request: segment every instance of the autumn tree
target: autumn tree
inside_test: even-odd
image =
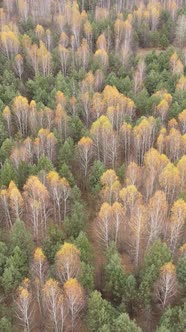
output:
[[[23,212],[23,199],[21,194],[15,183],[12,181],[11,181],[8,188],[8,192],[10,204],[11,211],[12,213],[12,217],[15,219],[13,220],[20,219]]]
[[[131,162],[127,167],[126,172],[126,184],[129,185],[135,185],[138,189],[141,183],[142,177],[142,170],[135,162]]]
[[[104,194],[104,199],[109,202],[109,204],[113,203],[114,201],[118,199],[119,192],[120,188],[120,184],[118,180],[118,178],[114,170],[110,169],[108,169],[108,170],[104,172],[100,180],[103,187],[102,192],[103,196]]]
[[[151,244],[159,238],[164,230],[165,225],[167,216],[168,206],[166,198],[165,193],[161,191],[156,191],[154,195],[149,200],[147,209],[148,217],[147,230],[148,228],[148,239],[147,246],[153,245]]]
[[[17,54],[15,58],[15,60],[14,67],[16,72],[20,79],[22,78],[22,75],[24,70],[23,63],[23,57],[19,54]]]
[[[47,267],[47,260],[42,250],[42,248],[38,247],[37,247],[34,252],[34,254],[32,264],[32,272],[34,280],[34,284],[36,291],[36,296],[40,311],[41,314],[42,312],[42,296],[41,291],[46,277]]]
[[[176,275],[176,269],[174,265],[170,262],[167,262],[161,269],[160,276],[155,286],[155,296],[159,303],[161,308],[163,309],[174,300],[178,290],[178,285]]]
[[[54,217],[57,222],[61,224],[61,221],[65,219],[67,212],[67,204],[70,193],[70,186],[68,182],[65,178],[61,178],[57,172],[56,171],[52,171],[47,174],[47,180],[48,184],[49,192],[51,196],[53,204]]]
[[[87,177],[88,169],[90,165],[91,160],[93,153],[93,142],[91,138],[87,137],[82,137],[80,141],[78,143],[78,152],[80,160],[80,162],[84,170],[84,174],[85,178]]]
[[[57,274],[61,282],[65,282],[71,278],[76,278],[80,275],[81,267],[80,256],[80,252],[76,247],[75,245],[65,242],[64,244],[59,250],[56,254],[55,261],[56,259],[56,268]]]
[[[16,315],[17,317],[20,321],[24,328],[27,332],[31,331],[31,322],[33,315],[32,296],[29,285],[29,280],[27,279],[23,281],[23,285],[18,288],[16,301]]]
[[[119,193],[119,196],[122,202],[127,215],[128,215],[129,218],[132,218],[135,211],[135,209],[138,203],[142,198],[142,196],[141,194],[134,185],[128,185],[128,186],[121,189]]]
[[[69,50],[60,44],[59,43],[58,50],[59,56],[61,67],[62,72],[64,76],[67,74],[67,70],[69,61]]]
[[[163,169],[160,174],[159,177],[159,182],[161,187],[165,192],[167,199],[170,204],[172,203],[175,197],[178,192],[180,185],[180,176],[179,171],[172,163],[168,163]]]
[[[12,27],[12,29],[7,25],[6,25],[2,27],[2,31],[0,35],[1,45],[3,51],[7,57],[9,59],[13,57],[17,54],[18,54],[20,44],[18,36],[18,31],[17,27]]]
[[[95,224],[96,230],[97,235],[98,237],[106,248],[108,248],[109,244],[112,240],[113,239],[112,224],[112,207],[107,203],[103,203],[101,207],[99,212],[98,217]]]
[[[116,246],[119,245],[121,238],[121,229],[124,228],[125,230],[124,222],[125,224],[124,216],[125,214],[124,209],[120,203],[118,202],[114,202],[112,206],[112,218],[111,223],[112,221],[113,236]]]
[[[186,156],[184,156],[178,161],[177,166],[177,167],[179,171],[180,175],[181,187],[181,191],[185,191],[184,190],[186,183]]]
[[[129,244],[131,248],[131,252],[134,258],[134,260],[135,268],[138,269],[139,265],[141,262],[141,258],[143,257],[144,249],[143,245],[143,240],[145,236],[147,219],[147,212],[145,208],[142,204],[138,204],[140,205],[137,205],[134,212],[134,216],[133,220],[131,220],[129,224],[130,230],[130,235]]]
[[[16,96],[14,100],[12,110],[13,108],[13,114],[14,114],[17,127],[17,128],[23,136],[26,136],[28,133],[28,129],[29,111],[29,106],[27,98],[26,98],[22,96]]]
[[[67,280],[64,285],[64,290],[67,302],[67,306],[69,310],[70,323],[71,331],[73,331],[74,332],[77,325],[81,316],[81,313],[85,305],[85,297],[84,292],[81,286],[77,280],[72,278],[68,280]]]
[[[158,176],[161,172],[164,167],[169,163],[169,160],[166,155],[158,153],[160,152],[153,148],[152,148],[145,154],[144,158],[145,174],[145,183],[146,199],[148,200],[150,196],[152,196],[153,193],[155,188],[157,187],[157,182]]]
[[[183,199],[179,199],[175,201],[171,209],[170,222],[170,223],[167,230],[167,235],[168,239],[167,239],[170,246],[170,248],[173,254],[174,254],[177,247],[183,235],[183,228],[186,218],[186,204]]]
[[[182,133],[183,134],[185,134],[186,132],[186,110],[182,110],[184,111],[180,112],[178,117],[180,126]]]
[[[47,189],[44,184],[41,183],[37,176],[30,176],[24,186],[24,191],[23,195],[25,200],[26,208],[28,219],[28,223],[32,228],[34,237],[37,241],[39,239],[39,235],[43,236],[46,231],[47,226],[47,222],[49,214],[49,194]]]
[[[112,127],[108,117],[107,117],[103,115],[97,119],[92,125],[90,131],[91,135],[93,139],[96,151],[97,159],[102,160],[106,166],[107,161],[108,151],[108,146],[107,142],[109,141],[109,138],[112,131]]]
[[[141,165],[143,163],[143,159],[145,152],[146,152],[152,147],[155,137],[156,126],[155,128],[156,120],[152,117],[146,118],[144,117],[140,122],[140,123],[135,126],[133,130],[134,140],[134,145],[136,158],[137,162]]]
[[[64,296],[58,282],[57,281],[53,279],[48,279],[50,280],[47,280],[43,288],[43,296],[44,302],[46,306],[46,311],[49,315],[51,322],[52,327],[53,327],[55,332],[59,331],[64,331],[64,327],[68,311],[68,310]]]

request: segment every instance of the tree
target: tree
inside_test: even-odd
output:
[[[64,326],[68,311],[68,310],[66,306],[66,302],[63,294],[59,285],[57,281],[53,279],[48,279],[50,280],[47,280],[43,288],[43,292],[44,302],[46,305],[46,311],[49,315],[51,322],[55,332],[59,331],[59,329],[63,332],[64,330]]]
[[[60,60],[61,68],[63,75],[66,76],[67,72],[68,65],[69,61],[69,50],[62,45],[60,44],[59,43],[58,50]]]
[[[171,303],[175,297],[177,293],[177,288],[178,288],[176,276],[176,270],[174,265],[171,262],[167,262],[161,269],[160,276],[155,286],[155,295],[162,309],[164,309],[167,305]]]
[[[142,165],[145,152],[146,152],[152,147],[154,140],[155,136],[156,122],[154,118],[152,117],[147,118],[143,117],[139,124],[136,125],[133,130],[135,154],[137,162],[141,165]]]
[[[42,303],[41,290],[44,284],[45,278],[46,278],[47,266],[47,262],[46,257],[40,247],[37,247],[34,252],[34,254],[32,264],[32,272],[34,280],[34,285],[36,289],[36,294],[38,305],[39,305],[40,313],[42,312]]]
[[[21,216],[23,211],[23,199],[21,194],[16,185],[13,181],[11,181],[8,188],[8,192],[12,214],[15,220],[18,219],[20,219]]]
[[[3,30],[1,33],[0,37],[1,41],[1,45],[4,52],[8,59],[12,58],[14,56],[18,53],[20,44],[17,31],[16,31],[12,29],[7,25],[5,25],[3,26]]]
[[[8,132],[10,137],[11,137],[12,131],[12,118],[10,108],[7,106],[6,106],[3,111],[2,116],[5,121],[6,121],[7,125]]]
[[[56,171],[52,171],[47,174],[48,185],[49,191],[52,199],[54,212],[54,216],[55,220],[59,223],[61,223],[61,221],[65,219],[67,212],[67,203],[70,193],[70,187],[68,182],[65,178],[61,178],[57,172]]]
[[[113,309],[110,303],[104,299],[103,299],[101,295],[102,294],[97,291],[95,291],[91,293],[88,303],[88,308],[86,316],[86,319],[88,330],[94,332],[99,332],[104,325],[108,324],[109,328],[113,319]]]
[[[184,15],[180,15],[177,22],[176,31],[176,41],[179,47],[183,47],[185,45],[184,41],[185,43],[186,27],[186,20]]]
[[[180,331],[178,332],[184,331],[185,327],[185,314],[186,308],[185,304],[182,306],[180,306],[168,307],[161,317],[159,326],[157,330],[157,332],[166,332],[171,331],[169,332]]]
[[[27,283],[28,285],[29,281],[24,281],[24,286],[20,286],[18,289],[18,293],[16,301],[16,308],[17,306],[16,314],[18,318],[23,326],[25,330],[25,331],[29,332],[31,329],[30,330],[31,320],[33,315],[32,300],[32,295],[29,289]]]
[[[102,193],[104,197],[109,203],[110,204],[116,200],[117,200],[119,192],[120,186],[120,182],[119,184],[118,178],[114,170],[110,169],[108,169],[108,170],[104,172],[100,180],[102,185],[103,185]]]
[[[142,171],[140,167],[134,162],[130,162],[128,166],[127,165],[126,174],[126,182],[127,186],[129,185],[133,185],[139,188],[141,183]]]
[[[180,256],[177,263],[176,271],[178,280],[181,284],[183,288],[183,290],[185,289],[186,281],[186,258],[185,251],[182,252],[182,246],[180,249],[181,254],[181,258]]]
[[[131,250],[134,256],[134,262],[136,270],[138,268],[140,263],[141,257],[143,257],[143,251],[144,251],[142,239],[144,238],[146,232],[147,214],[146,208],[142,204],[138,204],[135,209],[134,214],[134,219],[130,221],[129,225],[130,229],[131,232],[129,241],[130,241]]]
[[[181,191],[183,191],[186,183],[186,156],[184,156],[178,161],[177,166],[177,167],[179,171],[181,183]]]
[[[84,170],[84,175],[86,179],[88,172],[88,168],[90,164],[93,152],[93,142],[91,138],[87,137],[82,137],[80,141],[78,143],[78,151],[80,159],[80,162]]]
[[[129,185],[129,186],[122,188],[119,193],[119,196],[123,204],[125,210],[126,216],[127,214],[129,218],[132,218],[136,207],[142,198],[142,196],[141,194],[134,185]]]
[[[11,253],[17,245],[19,247],[27,258],[27,264],[29,263],[32,253],[33,247],[33,243],[31,234],[27,228],[26,227],[24,222],[20,220],[16,220],[11,229],[10,236],[10,247]]]
[[[106,248],[108,248],[109,244],[113,238],[112,225],[112,206],[107,203],[103,203],[99,212],[98,217],[96,221],[96,229],[97,235],[98,237]]]
[[[136,325],[135,321],[131,320],[130,319],[127,313],[122,313],[114,320],[113,327],[113,331],[122,332],[140,332],[142,331],[141,328]]]
[[[101,115],[92,125],[90,131],[91,135],[93,139],[96,150],[97,159],[103,161],[106,166],[107,163],[108,147],[108,143],[110,136],[110,135],[112,132],[112,126],[107,116]]]
[[[89,177],[90,190],[95,194],[99,192],[101,190],[101,186],[100,179],[103,174],[105,171],[105,167],[103,163],[101,161],[97,160],[95,162],[94,160],[93,167],[92,165]]]
[[[81,257],[80,255],[81,261],[82,261],[86,263],[92,263],[93,257],[93,249],[91,244],[87,237],[86,233],[85,233],[81,231],[78,236],[75,240],[75,245],[80,251]]]
[[[7,258],[4,270],[2,277],[2,284],[4,289],[7,293],[18,287],[19,284],[27,274],[28,272],[28,265],[27,258],[24,252],[17,246],[16,246],[13,251],[11,256]]]
[[[183,199],[179,199],[175,201],[171,209],[170,222],[170,224],[168,230],[168,242],[171,250],[173,254],[174,254],[178,244],[182,236],[183,232],[183,228],[186,218],[186,203]]]
[[[165,193],[161,191],[156,191],[154,195],[149,201],[147,209],[148,213],[148,222],[147,226],[148,230],[148,241],[147,246],[149,246],[160,237],[164,230],[167,215],[168,207],[168,206],[166,198]]]
[[[152,291],[154,284],[157,280],[159,276],[161,267],[165,264],[165,263],[170,262],[171,256],[171,254],[166,244],[158,240],[153,243],[151,247],[148,248],[145,254],[144,260],[140,275],[139,297],[140,302],[143,306],[149,304],[151,299]]]
[[[178,117],[180,126],[181,128],[182,134],[185,134],[186,132],[186,110],[182,110],[184,111],[180,112]]]
[[[79,235],[80,231],[86,230],[85,229],[86,221],[87,217],[84,205],[78,200],[76,200],[72,207],[70,215],[65,219],[64,224],[64,228],[66,233],[68,237],[72,236],[75,238]]]
[[[121,302],[123,295],[125,298],[125,292],[126,280],[127,276],[125,274],[124,269],[121,263],[121,259],[117,251],[111,247],[109,248],[108,248],[106,253],[107,261],[104,269],[105,281],[105,290],[110,293],[114,302],[119,303]]]
[[[19,54],[17,54],[15,58],[15,62],[14,67],[16,72],[20,79],[22,78],[22,75],[24,71],[23,62],[23,57]]]
[[[17,128],[21,133],[24,137],[28,134],[28,128],[29,110],[29,106],[27,98],[26,98],[22,96],[16,96],[13,103],[13,113],[15,117]]]
[[[80,275],[81,267],[80,256],[80,252],[76,247],[74,244],[72,244],[65,242],[63,246],[60,248],[56,254],[55,260],[56,266],[56,270],[59,278],[61,282],[65,282],[71,278],[76,278]]]
[[[2,276],[6,262],[8,251],[8,249],[5,243],[1,241],[0,244],[0,276]]]
[[[44,184],[41,183],[37,176],[30,176],[24,186],[24,191],[23,195],[25,200],[27,211],[28,220],[31,225],[33,232],[34,237],[37,241],[39,239],[39,235],[43,236],[46,231],[48,215],[49,215],[49,194],[47,189]]]
[[[0,204],[3,214],[4,219],[7,227],[12,227],[12,221],[10,212],[9,201],[8,193],[6,189],[2,189],[0,192]]]
[[[167,199],[170,204],[172,203],[175,197],[178,192],[180,185],[180,178],[179,171],[172,163],[168,163],[163,169],[159,176],[159,181],[160,185],[163,189],[164,190],[167,197]]]
[[[76,279],[72,279],[72,278],[68,280],[67,280],[64,285],[64,290],[67,301],[67,307],[68,305],[70,319],[71,331],[74,332],[80,318],[81,314],[82,311],[85,305],[85,299],[84,292],[81,286]]]

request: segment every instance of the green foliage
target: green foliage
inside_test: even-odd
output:
[[[2,102],[6,105],[8,105],[18,93],[18,81],[13,73],[14,72],[7,69],[5,69],[2,76],[0,76],[0,94]]]
[[[124,294],[124,290],[126,282],[126,275],[123,268],[121,264],[121,259],[117,251],[112,247],[111,247],[106,251],[107,262],[105,266],[105,288],[107,292],[111,293],[113,301],[117,302],[115,303],[120,303],[122,298]]]
[[[94,290],[94,269],[92,265],[82,262],[82,272],[80,277],[80,281],[84,289],[88,290],[89,292]]]
[[[2,113],[0,113],[0,147],[1,147],[3,143],[6,139],[8,136],[8,134],[5,128],[5,125],[2,119]],[[1,98],[0,100],[0,109],[4,109],[4,104],[2,104]]]
[[[5,185],[3,186],[8,186],[11,180],[15,181],[16,176],[15,171],[11,163],[7,158],[3,166],[0,170],[0,184],[1,186]]]
[[[161,76],[157,71],[153,70],[151,70],[149,74],[147,76],[145,82],[145,86],[148,92],[151,94],[155,93],[157,89],[157,87],[161,80]]]
[[[75,184],[75,180],[73,175],[69,167],[66,163],[63,163],[60,168],[59,171],[59,173],[61,177],[65,177],[69,183],[72,188]]]
[[[24,222],[20,220],[16,220],[16,221],[12,227],[10,234],[9,242],[10,244],[10,251],[13,252],[15,247],[17,246],[21,249],[24,254],[26,258],[27,262],[29,262],[30,257],[31,257],[34,245],[32,239],[31,233],[30,232],[25,226]]]
[[[71,211],[70,216],[65,219],[64,224],[64,229],[67,236],[68,237],[72,237],[76,238],[83,229],[84,231],[85,227],[86,218],[84,206],[79,202],[77,202],[79,201],[75,202],[71,209]]]
[[[2,317],[0,320],[0,331],[3,332],[9,332],[13,331],[12,325],[10,321],[7,317]]]
[[[45,171],[47,173],[55,169],[54,168],[54,167],[51,160],[50,160],[44,155],[43,155],[39,158],[36,168],[36,172],[39,173],[41,171]]]
[[[47,236],[44,240],[43,245],[43,249],[46,256],[49,262],[49,263],[53,264],[55,260],[55,257],[56,253],[64,242],[65,236],[63,231],[58,225],[52,224],[51,224],[48,229],[48,233]]]
[[[4,269],[7,257],[8,251],[8,249],[5,243],[1,241],[0,242],[0,276],[2,276]]]
[[[3,164],[5,161],[9,156],[12,149],[14,143],[12,139],[8,138],[6,138],[3,142],[3,143],[0,149],[0,159]]]
[[[35,173],[35,165],[32,165],[24,161],[21,161],[19,164],[18,169],[16,171],[16,182],[20,190],[21,189],[22,189],[26,181],[30,175],[34,175]]]
[[[141,272],[140,277],[139,298],[140,302],[141,302],[146,305],[150,303],[151,297],[151,291],[153,287],[154,283],[157,279],[159,275],[160,271],[160,268],[167,262],[171,261],[171,254],[166,244],[159,240],[155,242],[154,243],[147,251],[144,258],[144,263]]]
[[[159,326],[156,331],[157,332],[184,332],[186,331],[185,326],[186,328],[186,305],[185,303],[183,307],[179,307],[177,306],[172,308],[168,308],[165,312],[161,318]]]
[[[6,293],[7,293],[18,287],[18,286],[23,279],[27,276],[28,272],[28,267],[29,269],[27,258],[24,252],[18,247],[20,246],[16,246],[13,250],[11,255],[7,258],[3,274],[1,278],[1,283]]]
[[[28,95],[30,99],[30,100],[34,100],[41,105],[42,104],[46,106],[53,107],[54,107],[54,102],[51,103],[51,97],[50,95],[52,91],[54,83],[54,80],[52,76],[50,76],[46,77],[41,75],[37,75],[33,80],[28,80],[27,84],[26,84],[28,91]]]
[[[66,139],[63,145],[60,146],[58,152],[58,166],[59,170],[60,168],[64,163],[68,165],[71,163],[74,158],[74,143],[72,138],[70,137]]]
[[[88,331],[95,332],[100,332],[103,326],[105,325],[109,327],[111,326],[113,319],[114,315],[114,311],[110,303],[102,298],[100,293],[97,291],[95,291],[91,293],[88,303],[88,307],[87,312],[86,319],[88,330]]]
[[[123,183],[125,176],[126,166],[127,165],[123,164],[117,169],[116,168],[116,173],[118,177],[120,182]]]
[[[87,264],[92,263],[93,259],[93,250],[92,246],[87,237],[86,233],[85,233],[81,231],[78,236],[75,240],[74,243],[79,250],[80,250],[81,254],[81,261],[85,262]]]
[[[96,160],[91,168],[90,172],[89,181],[90,189],[93,194],[94,194],[98,193],[101,189],[100,179],[102,175],[105,171],[106,170],[104,165],[101,161],[97,160]]]
[[[71,117],[69,122],[69,126],[71,130],[71,135],[75,143],[76,143],[82,138],[80,137],[86,136],[86,130],[84,125],[80,118],[77,116],[73,116],[75,117]]]
[[[183,256],[179,258],[177,265],[177,275],[178,279],[182,285],[184,290],[186,289],[186,255],[183,255]]]
[[[115,73],[114,74],[113,72],[108,75],[106,80],[105,82],[105,86],[108,85],[115,86],[118,90],[120,92],[126,95],[128,95],[132,88],[132,83],[129,77],[130,76],[123,77],[125,78],[119,77],[117,77]],[[119,72],[121,75],[120,71]]]
[[[112,331],[123,332],[142,332],[141,328],[140,328],[136,325],[135,321],[130,320],[128,314],[124,313],[122,314],[120,314],[117,319],[115,319],[113,326],[113,327]]]

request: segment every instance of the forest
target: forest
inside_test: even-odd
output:
[[[186,332],[186,5],[185,0],[0,0],[0,332]]]

